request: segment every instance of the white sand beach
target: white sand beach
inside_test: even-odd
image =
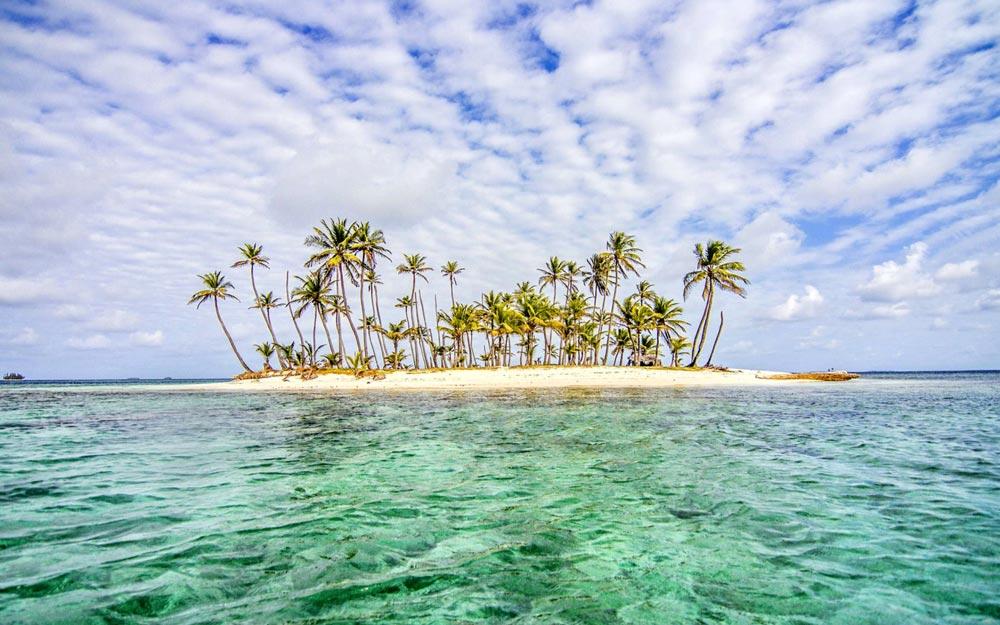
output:
[[[423,371],[383,371],[376,377],[356,377],[349,373],[328,373],[306,381],[295,375],[287,378],[279,375],[253,380],[241,380],[203,385],[197,388],[223,391],[251,391],[394,390],[482,389],[623,388],[659,388],[697,386],[770,386],[809,383],[809,380],[783,380],[767,379],[780,372],[753,370],[693,370],[660,368],[596,367],[559,367],[487,368]]]

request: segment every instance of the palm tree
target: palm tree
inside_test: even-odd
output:
[[[322,360],[325,368],[332,369],[336,369],[340,367],[342,362],[341,357],[339,353],[328,353],[323,355]]]
[[[539,286],[543,287],[552,285],[553,290],[553,301],[557,296],[556,289],[557,285],[563,282],[564,278],[565,262],[554,256],[549,258],[548,262],[542,267],[537,270],[542,274],[539,280]]]
[[[364,222],[354,225],[354,248],[360,254],[361,264],[357,272],[362,318],[366,320],[367,314],[365,303],[365,280],[368,271],[373,271],[378,258],[389,260],[391,257],[385,245],[385,238],[383,232],[377,229],[372,229],[368,222]],[[363,352],[367,358],[369,351],[368,345],[370,334],[370,329],[362,328]]]
[[[282,305],[280,298],[275,297],[272,290],[267,292],[257,295],[254,303],[250,308],[255,309],[259,309],[264,317],[265,322],[272,338],[272,344],[277,346],[278,342],[275,339],[270,311]],[[285,363],[282,353],[279,350],[276,354],[280,365],[284,369]]]
[[[390,366],[395,369],[399,368],[405,359],[405,353],[399,350],[399,342],[411,336],[411,330],[407,328],[406,321],[399,321],[401,322],[389,324],[387,328],[381,328],[381,333],[392,343],[392,351],[387,354],[386,361],[386,366]]]
[[[569,296],[577,291],[575,282],[577,278],[581,276],[582,270],[578,264],[574,261],[570,260],[563,263],[563,271],[562,282],[566,291],[566,299],[568,300]]]
[[[454,287],[457,282],[456,278],[458,274],[463,272],[464,268],[460,267],[458,261],[447,261],[441,268],[441,274],[448,278],[450,290],[452,307],[455,305]]]
[[[656,334],[656,349],[658,354],[660,350],[660,340],[661,334],[669,340],[671,334],[678,335],[688,323],[680,318],[684,310],[672,299],[654,295],[652,302],[652,307],[654,327]]]
[[[270,357],[275,354],[275,349],[274,344],[265,342],[260,344],[255,344],[255,350],[264,358],[263,367],[263,371],[269,371],[272,369],[269,361]]]
[[[345,219],[331,220],[322,219],[319,227],[313,227],[313,233],[305,239],[305,246],[319,249],[308,258],[305,265],[309,267],[320,264],[328,270],[324,275],[328,283],[336,279],[338,294],[347,302],[345,283],[345,268],[347,268],[347,274],[353,276],[363,263],[357,248],[356,233],[356,224],[348,225]],[[351,328],[357,348],[362,346],[352,317],[348,314],[347,319]],[[341,335],[340,314],[335,316],[338,335]]]
[[[693,252],[697,260],[696,269],[683,277],[684,288],[683,292],[685,300],[696,284],[703,283],[702,294],[705,304],[703,314],[692,339],[691,361],[688,366],[695,366],[704,344],[709,329],[711,309],[716,289],[732,292],[741,297],[746,297],[746,291],[743,287],[749,285],[750,281],[740,273],[746,270],[742,262],[729,259],[734,255],[740,253],[741,249],[730,246],[722,241],[710,240],[706,245],[696,244]]]
[[[295,315],[300,316],[306,307],[311,307],[313,312],[312,346],[316,345],[317,320],[321,321],[328,343],[332,342],[326,318],[327,314],[332,310],[336,311],[338,304],[343,301],[339,296],[331,296],[327,281],[321,271],[312,271],[305,278],[296,276],[301,285],[292,292],[293,301],[300,305]],[[311,363],[316,364],[314,359]]]
[[[233,268],[237,268],[245,266],[249,266],[250,279],[255,303],[259,301],[260,295],[256,286],[254,270],[255,266],[260,266],[264,268],[269,268],[270,258],[263,256],[261,245],[247,242],[237,249],[241,257],[230,266]],[[260,308],[262,316],[273,343],[278,343],[269,315],[266,313],[264,308]]]
[[[641,261],[641,248],[637,247],[635,237],[619,231],[610,233],[606,247],[611,258],[612,280],[613,285],[612,302],[611,309],[615,309],[617,302],[617,293],[621,280],[631,272],[638,276],[638,267],[646,267]],[[611,337],[610,332],[605,347],[603,362],[606,363]]]
[[[431,269],[426,262],[426,257],[419,254],[404,254],[404,262],[395,267],[398,274],[410,273],[411,277],[411,284],[410,307],[412,311],[411,327],[417,328],[419,333],[420,322],[417,311],[416,279],[419,277],[427,283],[428,280],[425,274]],[[414,346],[414,359],[415,367],[417,364],[416,351],[416,346]],[[424,354],[425,367],[427,362],[426,354]]]
[[[582,275],[585,286],[587,286],[593,297],[592,307],[596,308],[598,295],[606,296],[609,291],[609,286],[612,261],[611,255],[606,252],[602,252],[591,255],[587,260],[587,268],[583,271]]]
[[[222,318],[218,304],[219,300],[232,299],[239,301],[237,297],[228,291],[235,288],[231,282],[227,281],[224,275],[220,271],[216,271],[198,276],[202,281],[204,288],[194,293],[187,304],[197,303],[196,308],[210,299],[212,300],[217,318],[234,353],[245,371],[250,372],[251,370],[240,354]]]
[[[680,364],[680,356],[688,352],[687,351],[691,346],[690,341],[684,336],[677,336],[669,339],[669,348],[672,355],[671,366],[677,368]]]

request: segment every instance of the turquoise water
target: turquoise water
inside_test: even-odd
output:
[[[375,395],[213,394],[137,385],[0,385],[0,624],[38,623],[657,623],[997,623],[1000,611],[1000,374],[979,374],[870,376],[856,382],[775,388],[584,392],[442,393]]]

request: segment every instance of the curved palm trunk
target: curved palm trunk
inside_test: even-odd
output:
[[[252,370],[243,359],[239,352],[222,318],[218,303],[218,298],[213,297],[213,302],[216,315],[219,322],[230,345],[239,362],[247,372],[251,372]]]
[[[714,298],[714,290],[710,288],[704,313],[704,324],[702,328],[700,337],[696,346],[692,342],[692,358],[690,366],[695,366],[703,348],[710,326],[710,319],[711,309]]]
[[[713,357],[723,329],[724,323],[724,311],[720,311],[720,325],[718,330],[709,355],[705,365],[706,367],[710,366]]]
[[[327,346],[331,353],[333,352],[333,348],[332,341],[328,325],[326,318],[326,311],[324,310],[320,316],[320,319],[328,342]]]
[[[305,343],[301,330],[297,322],[297,318],[292,309],[289,285],[289,272],[286,271],[285,290],[286,288],[286,305],[298,337],[299,337],[300,347]]]
[[[274,330],[269,317],[264,307],[260,307],[259,309],[271,338],[274,345],[278,344]],[[254,267],[253,263],[250,263],[250,274],[252,290],[254,294],[254,303],[259,305],[259,293],[255,283]],[[284,362],[280,352],[276,354],[280,365],[284,369]]]

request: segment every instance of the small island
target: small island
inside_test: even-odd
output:
[[[248,270],[253,309],[259,310],[264,340],[254,346],[262,361],[257,370],[246,362],[223,320],[220,302],[238,299],[233,284],[219,270],[201,275],[202,288],[192,295],[188,304],[211,304],[221,329],[243,372],[234,378],[238,382],[257,382],[257,388],[349,389],[354,388],[527,388],[678,386],[688,384],[767,384],[795,380],[837,381],[855,378],[855,374],[803,374],[734,370],[711,365],[725,325],[722,295],[728,293],[745,299],[750,282],[738,257],[742,250],[717,239],[694,245],[694,268],[683,275],[680,285],[684,300],[697,292],[702,302],[691,325],[680,302],[658,294],[650,282],[641,278],[644,256],[635,236],[619,231],[611,232],[604,247],[581,263],[552,256],[540,266],[537,281],[518,282],[508,291],[483,291],[476,301],[463,302],[456,298],[455,288],[464,269],[455,259],[443,263],[439,270],[447,289],[441,307],[437,294],[425,293],[420,284],[429,285],[432,268],[423,254],[404,254],[394,271],[406,281],[407,292],[393,303],[402,319],[385,322],[378,287],[383,284],[380,262],[393,258],[382,232],[367,223],[325,218],[303,241],[308,250],[304,275],[284,274],[284,298],[259,288],[255,271],[271,267],[259,243],[243,243],[233,267]],[[272,314],[287,314],[295,335],[280,340]],[[624,287],[629,277],[635,278],[634,291],[628,294]]]

